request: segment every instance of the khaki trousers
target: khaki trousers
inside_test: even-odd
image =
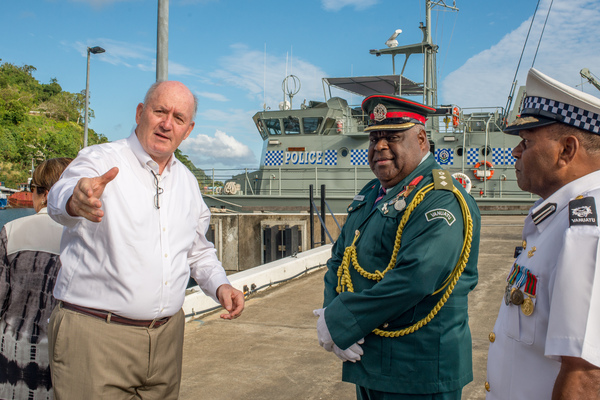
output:
[[[50,365],[54,391],[54,399],[59,400],[89,400],[102,399],[119,400],[123,399],[164,400],[178,398],[181,377],[184,324],[184,317],[182,309],[165,324],[153,329],[109,323],[104,320],[62,308],[59,303],[52,312],[48,329]]]

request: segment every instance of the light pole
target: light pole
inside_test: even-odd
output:
[[[87,147],[88,143],[88,116],[89,94],[89,80],[90,58],[90,54],[97,54],[106,52],[102,47],[96,46],[87,48],[87,62],[86,85],[85,101],[84,124],[84,140],[83,147]]]

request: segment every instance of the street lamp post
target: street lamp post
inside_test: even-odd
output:
[[[83,147],[87,147],[88,143],[88,117],[89,95],[89,81],[90,59],[90,54],[97,54],[106,52],[102,47],[96,46],[87,48],[87,63],[86,84],[85,101],[84,124],[84,140]]]

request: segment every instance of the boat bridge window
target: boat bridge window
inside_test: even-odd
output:
[[[260,134],[262,139],[264,140],[268,139],[268,134],[264,128],[263,123],[263,121],[259,119],[255,119],[255,123],[258,130]]]
[[[298,118],[293,117],[289,117],[284,119],[284,128],[285,134],[300,134],[300,123]]]
[[[306,117],[302,119],[304,133],[307,134],[315,134],[318,132],[319,128],[322,123],[323,119],[322,117]]]
[[[264,125],[268,131],[269,135],[281,135],[282,132],[281,127],[280,120],[278,119],[264,119]]]

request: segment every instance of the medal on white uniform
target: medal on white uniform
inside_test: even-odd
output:
[[[526,297],[521,305],[521,310],[525,316],[530,316],[534,313],[535,305],[534,300],[536,296],[537,282],[537,278],[534,274],[527,270],[527,280],[524,289],[524,291],[527,297]]]
[[[518,288],[513,288],[511,291],[510,302],[515,305],[520,305],[523,303],[524,299],[524,295],[522,291]]]
[[[521,310],[525,316],[531,316],[533,313],[535,307],[532,299],[529,295],[523,302],[521,305]]]
[[[505,290],[504,299],[506,305],[508,306],[510,303],[511,288],[511,284],[510,283],[506,286]]]

